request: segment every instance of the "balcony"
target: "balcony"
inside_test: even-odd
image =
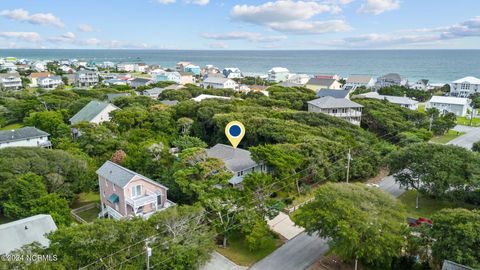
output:
[[[156,203],[157,199],[157,194],[149,190],[146,190],[145,194],[141,196],[133,198],[126,198],[126,200],[127,204],[131,206],[135,210],[142,206],[153,203]]]

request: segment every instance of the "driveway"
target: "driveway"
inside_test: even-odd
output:
[[[304,231],[304,229],[298,226],[296,226],[294,222],[290,219],[289,215],[286,214],[282,212],[280,212],[276,217],[271,220],[267,222],[271,230],[283,236],[285,239],[290,240],[292,239]]]
[[[234,263],[222,255],[217,252],[213,252],[210,261],[205,265],[199,268],[199,270],[246,270],[247,268],[248,267],[239,266]]]
[[[467,133],[463,135],[452,140],[452,141],[448,142],[449,145],[454,145],[466,148],[466,149],[471,150],[474,142],[480,141],[480,128],[476,127],[477,128],[468,127],[464,127],[462,128],[457,126],[455,129],[456,130],[462,129]]]
[[[304,270],[316,261],[329,250],[327,240],[314,235],[310,237],[307,233],[302,232],[266,257],[252,266],[249,270]],[[379,184],[379,188],[397,197],[406,192],[395,181],[393,176],[386,176]]]

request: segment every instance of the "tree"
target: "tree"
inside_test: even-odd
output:
[[[390,195],[378,189],[366,187],[362,184],[329,183],[320,187],[317,192],[314,201],[302,207],[294,213],[292,217],[296,224],[305,228],[309,234],[317,233],[321,237],[326,237],[332,251],[346,261],[357,259],[366,264],[386,268],[390,266],[393,259],[400,254],[405,241],[406,226],[404,221],[405,213],[400,203]]]
[[[54,137],[58,138],[62,137],[66,137],[70,135],[70,128],[65,124],[63,119],[64,117],[61,112],[53,111],[45,111],[43,112],[39,112],[31,113],[28,117],[24,119],[26,125],[34,126],[50,134]]]
[[[122,149],[115,151],[110,160],[115,163],[121,165],[124,160],[125,159],[127,155],[126,154]]]
[[[420,143],[409,145],[391,154],[388,160],[389,167],[397,182],[402,186],[408,189],[413,189],[417,191],[417,209],[418,207],[418,195],[421,193],[439,198],[458,200],[464,200],[467,193],[480,187],[480,168],[476,165],[480,163],[480,157],[472,152],[460,147],[436,144]]]
[[[435,263],[439,266],[445,260],[450,260],[460,264],[476,268],[480,268],[480,255],[479,251],[480,243],[480,210],[452,209],[443,209],[432,216],[433,226],[424,229],[421,237],[425,239],[429,244],[431,248],[431,254]]]
[[[195,122],[191,119],[186,117],[183,117],[179,119],[178,118],[177,123],[181,130],[181,134],[184,135],[184,136],[189,134],[191,125]]]
[[[480,152],[480,141],[478,141],[474,143],[472,149],[472,151],[476,152]]]
[[[207,147],[207,144],[200,139],[196,137],[188,136],[181,136],[173,141],[172,144],[177,147],[181,152],[185,149],[192,148],[203,148]]]

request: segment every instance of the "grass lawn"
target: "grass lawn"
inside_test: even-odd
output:
[[[251,251],[248,248],[244,238],[240,233],[235,233],[230,236],[227,241],[228,248],[216,247],[216,251],[220,253],[234,262],[239,265],[246,266],[251,266],[256,262],[262,259],[271,253],[284,243],[279,239],[272,239],[271,243],[263,250]]]
[[[83,219],[88,222],[91,222],[98,218],[98,214],[100,213],[100,209],[99,209],[96,207],[94,207],[94,208],[77,213],[77,215],[81,217]]]
[[[17,129],[23,127],[23,124],[19,123],[13,123],[15,124],[11,124],[0,128],[0,130],[10,130]]]
[[[425,217],[430,218],[432,214],[433,214],[445,208],[459,208],[474,209],[476,206],[460,202],[444,201],[434,199],[424,196],[420,195],[419,202],[419,209],[415,209],[416,195],[416,191],[410,190],[401,195],[399,199],[405,206],[408,216],[414,218]]]
[[[70,207],[74,209],[91,203],[96,203],[100,202],[100,196],[98,192],[89,192],[87,193],[80,193],[78,196],[77,200],[73,202],[72,206]]]
[[[418,111],[421,112],[425,112],[425,104],[423,103],[424,104],[419,104],[418,107]]]
[[[470,119],[468,119],[465,117],[457,117],[457,124],[460,125],[470,126]],[[473,118],[472,125],[475,126],[480,126],[480,118]]]
[[[449,130],[445,135],[434,137],[429,141],[431,142],[441,144],[445,144],[458,137],[466,133],[461,132],[458,132],[453,130]]]

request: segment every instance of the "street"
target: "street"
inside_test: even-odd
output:
[[[471,150],[474,142],[480,141],[480,128],[476,128],[466,127],[461,130],[467,133],[453,140],[449,142],[448,141],[448,145],[454,145],[462,147]],[[458,126],[454,129],[459,131],[460,127]]]

